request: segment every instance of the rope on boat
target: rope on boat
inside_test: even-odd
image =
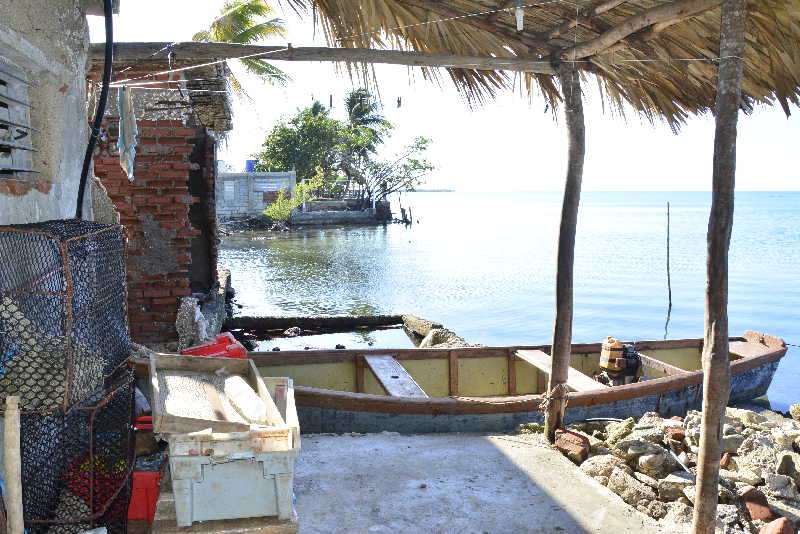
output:
[[[563,399],[564,405],[566,407],[568,403],[567,398],[567,394],[569,390],[566,384],[561,383],[555,385],[550,391],[543,395],[543,399],[539,406],[539,411],[547,412],[551,402],[555,399]]]

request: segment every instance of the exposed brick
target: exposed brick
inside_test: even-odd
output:
[[[796,534],[797,532],[789,519],[782,517],[761,527],[758,534]]]
[[[165,297],[170,296],[169,290],[159,289],[148,289],[143,291],[143,297]]]
[[[756,488],[751,486],[744,486],[739,492],[741,498],[750,513],[751,519],[756,520],[770,521],[776,517],[770,508],[766,497],[763,492]]]
[[[177,303],[177,298],[174,296],[169,296],[171,297],[156,298],[152,300],[153,304],[159,305],[160,304],[173,304]]]
[[[588,438],[580,434],[568,430],[557,429],[556,432],[555,446],[559,451],[576,464],[580,464],[588,458],[590,446]]]
[[[180,297],[187,296],[191,295],[191,290],[187,287],[188,288],[173,289],[170,291],[172,295]]]

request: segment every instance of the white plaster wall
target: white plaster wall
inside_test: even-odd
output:
[[[29,99],[33,107],[31,114],[32,126],[41,131],[33,134],[33,144],[39,151],[33,154],[33,166],[42,172],[38,175],[28,175],[30,179],[49,182],[51,186],[49,192],[43,193],[33,189],[22,196],[0,193],[0,224],[26,223],[74,216],[79,179],[88,136],[86,97],[86,74],[89,37],[87,24],[81,0],[1,0],[0,5],[0,55],[17,67],[27,71],[29,80],[38,86],[29,90]],[[87,191],[87,211],[91,196]]]

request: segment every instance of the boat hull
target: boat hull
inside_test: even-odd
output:
[[[542,422],[544,416],[540,410],[541,394],[511,395],[491,397],[471,397],[459,396],[420,398],[360,393],[300,386],[295,387],[298,414],[302,433],[367,433],[382,432],[419,433],[454,432],[507,432],[523,423]],[[605,417],[622,418],[637,417],[647,412],[656,412],[663,416],[684,415],[688,410],[700,408],[702,403],[702,371],[679,373],[632,384],[595,390],[568,393],[566,422]],[[786,348],[782,340],[755,332],[747,332],[742,338],[731,338],[731,342],[743,345],[744,353],[731,363],[731,402],[748,401],[765,394]],[[279,358],[283,361],[316,359],[322,361],[332,358],[360,360],[365,352],[304,353],[251,355],[263,372],[268,372],[270,361]],[[641,344],[652,349],[690,347],[701,348],[702,339],[647,342]],[[512,354],[521,347],[458,349],[461,358],[480,356],[482,350],[493,354],[502,351]],[[431,356],[429,352],[396,351],[399,358],[419,358],[440,357],[452,359],[452,351]],[[599,345],[573,345],[573,353],[599,351]],[[457,389],[457,372],[456,381],[450,388]],[[546,351],[550,347],[538,347]]]

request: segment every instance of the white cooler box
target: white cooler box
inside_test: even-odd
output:
[[[299,431],[291,379],[264,377],[264,382],[285,422],[283,426],[265,426],[253,425],[247,432],[212,433],[210,429],[192,433],[168,435],[169,457],[178,526],[190,526],[192,522],[270,516],[290,520],[293,513],[293,484],[294,462],[299,450]]]

